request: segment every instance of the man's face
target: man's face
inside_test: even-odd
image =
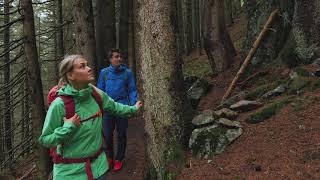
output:
[[[112,59],[111,57],[110,63],[111,63],[113,67],[117,67],[121,65],[122,61],[121,54],[117,52],[113,52],[112,55]]]

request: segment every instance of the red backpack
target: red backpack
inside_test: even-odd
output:
[[[57,164],[62,163],[68,164],[71,163],[85,163],[85,168],[88,178],[88,180],[93,180],[93,176],[91,168],[91,161],[99,157],[99,156],[104,150],[102,146],[93,156],[82,158],[63,158],[63,151],[61,151],[61,154],[57,154],[56,151],[56,147],[52,147],[50,150],[50,154],[53,158],[53,162]],[[47,100],[49,106],[57,97],[60,97],[63,101],[65,106],[66,112],[66,118],[68,119],[72,117],[75,113],[75,104],[72,96],[58,95],[57,91],[61,88],[61,86],[57,85],[50,89],[47,98],[48,102]],[[99,94],[95,88],[93,88],[92,95],[99,106],[99,111],[93,115],[85,119],[79,121],[81,122],[81,123],[102,115],[103,115],[103,108],[101,95]],[[63,147],[63,144],[60,145]]]

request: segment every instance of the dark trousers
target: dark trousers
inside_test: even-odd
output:
[[[120,117],[107,116],[107,115],[104,117],[103,128],[105,136],[107,155],[108,153],[108,158],[114,158],[113,136],[115,129],[116,129],[117,135],[117,153],[115,159],[115,160],[119,160],[121,161],[125,158],[125,154],[127,141],[127,135],[128,119],[118,118]]]

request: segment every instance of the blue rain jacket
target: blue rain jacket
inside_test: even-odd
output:
[[[127,105],[134,105],[137,101],[137,91],[133,74],[131,70],[126,66],[125,65],[121,65],[117,68],[110,65],[110,66],[101,70],[100,73],[98,81],[97,87],[107,93],[114,101]]]

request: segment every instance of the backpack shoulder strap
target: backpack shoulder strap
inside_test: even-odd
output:
[[[107,67],[106,69],[105,67],[104,76],[104,81],[105,83],[108,79],[108,77],[109,67]]]
[[[57,97],[60,97],[63,101],[65,106],[66,114],[66,118],[68,119],[72,117],[75,113],[75,104],[73,98],[74,97],[61,95]]]
[[[103,115],[103,105],[101,96],[95,88],[96,87],[91,87],[93,88],[92,95],[99,106],[100,111]]]
[[[125,71],[126,75],[125,73],[126,76],[125,78],[127,82],[129,78],[129,70],[127,68]]]

